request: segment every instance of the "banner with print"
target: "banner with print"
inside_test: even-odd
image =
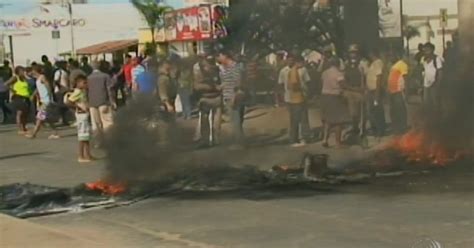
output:
[[[209,6],[200,6],[196,7],[181,9],[170,12],[165,15],[165,25],[166,39],[170,41],[176,41],[203,40],[212,38],[211,10]]]
[[[378,0],[378,5],[379,27],[380,38],[391,38],[402,37],[402,31],[401,8],[401,0]]]

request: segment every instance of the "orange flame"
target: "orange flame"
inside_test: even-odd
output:
[[[429,162],[435,165],[439,166],[443,166],[451,162],[460,158],[463,152],[455,151],[451,151],[445,147],[439,142],[432,140],[430,136],[426,132],[422,131],[412,130],[404,135],[395,139],[390,148],[397,150],[403,154],[411,162]]]
[[[85,185],[89,190],[98,191],[99,191],[105,194],[114,196],[122,193],[126,191],[126,185],[122,183],[109,183],[103,180],[98,180],[100,181],[90,183],[86,183]]]

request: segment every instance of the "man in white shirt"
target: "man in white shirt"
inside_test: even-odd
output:
[[[64,126],[69,126],[68,119],[68,114],[69,108],[64,104],[63,100],[65,94],[71,90],[69,79],[69,75],[66,69],[67,65],[67,61],[57,61],[56,64],[57,69],[54,74],[54,92],[56,100],[59,106],[59,112],[62,122]]]
[[[423,50],[424,56],[422,61],[423,67],[423,83],[424,87],[423,96],[423,102],[426,107],[433,108],[439,104],[439,88],[441,83],[442,77],[442,71],[444,62],[441,57],[434,54],[435,46],[431,43],[427,43],[423,46]]]

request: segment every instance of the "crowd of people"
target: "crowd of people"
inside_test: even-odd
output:
[[[218,145],[221,139],[221,125],[224,119],[229,121],[232,132],[232,147],[241,148],[245,147],[244,120],[246,106],[256,103],[258,85],[262,80],[262,58],[257,55],[249,59],[224,51],[202,55],[196,58],[182,58],[174,56],[159,60],[151,55],[133,57],[127,54],[123,60],[89,62],[86,56],[80,60],[56,61],[54,66],[45,55],[41,59],[41,63],[32,63],[27,67],[18,66],[13,69],[7,60],[0,69],[0,107],[5,121],[15,116],[19,134],[34,139],[45,123],[49,125],[53,132],[48,138],[53,139],[61,138],[56,127],[58,123],[77,126],[79,145],[79,163],[92,161],[89,142],[92,137],[97,137],[96,145],[100,146],[100,139],[114,123],[114,112],[136,98],[146,96],[157,99],[163,111],[174,115],[179,111],[183,119],[191,119],[195,109],[198,117],[194,139],[200,148]],[[349,45],[345,59],[338,57],[331,48],[325,49],[316,63],[296,53],[277,54],[275,63],[265,72],[265,78],[273,82],[271,87],[276,105],[280,105],[283,99],[288,109],[289,123],[288,134],[291,147],[300,147],[314,140],[308,113],[310,102],[315,99],[320,103],[323,131],[320,136],[323,147],[329,147],[330,134],[335,131],[335,146],[344,148],[343,131],[346,126],[350,127],[349,133],[362,136],[369,132],[365,125],[369,123],[372,134],[379,138],[386,135],[385,102],[390,106],[391,131],[395,134],[402,134],[408,128],[405,89],[408,81],[409,65],[406,58],[397,52],[382,53],[377,49],[371,49],[364,57],[359,45]],[[423,102],[430,107],[437,106],[444,59],[434,54],[434,46],[430,43],[420,46],[420,53],[416,55],[417,67],[409,69],[420,70],[420,79],[423,83]],[[30,133],[26,126],[33,112],[35,119],[35,127]]]

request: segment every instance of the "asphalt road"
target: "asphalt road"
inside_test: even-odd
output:
[[[285,187],[277,189],[227,193],[209,192],[190,194],[173,194],[151,199],[126,207],[28,219],[28,221],[90,241],[98,247],[298,247],[352,248],[357,247],[391,248],[400,247],[430,247],[421,245],[436,241],[444,247],[461,248],[474,247],[474,204],[473,165],[471,161],[461,165],[429,171],[425,174],[375,179],[356,184],[352,183],[312,188]],[[74,130],[69,129],[62,132],[66,137],[59,140],[46,140],[47,134],[43,132],[37,140],[27,140],[16,135],[13,126],[1,126],[0,131],[0,185],[22,182],[64,187],[68,187],[100,178],[103,172],[104,160],[85,166],[76,163]],[[233,165],[253,164],[268,168],[275,164],[290,163],[298,160],[304,150],[290,150],[287,145],[276,144],[266,147],[254,147],[250,150],[226,153],[224,149],[198,152],[183,156],[206,163],[217,157]],[[316,145],[304,149],[312,151],[319,149]],[[37,243],[36,247],[47,247]]]

